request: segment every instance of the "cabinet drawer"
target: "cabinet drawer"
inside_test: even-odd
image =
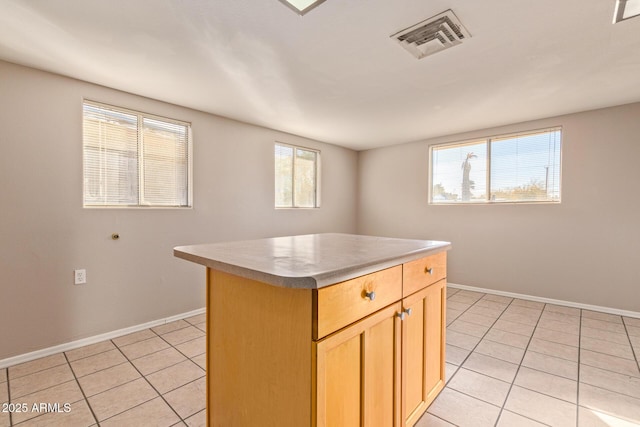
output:
[[[313,328],[313,338],[317,340],[367,316],[382,308],[400,300],[402,296],[402,266],[396,266],[323,288],[319,289],[315,292]]]
[[[403,264],[403,297],[410,295],[417,291],[446,277],[446,252],[442,252],[437,254]]]

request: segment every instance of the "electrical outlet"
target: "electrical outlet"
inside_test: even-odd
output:
[[[77,269],[79,270],[74,270],[74,284],[76,285],[87,284],[86,271],[85,269]]]

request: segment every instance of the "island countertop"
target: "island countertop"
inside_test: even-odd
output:
[[[424,257],[430,254],[450,249],[451,243],[442,241],[405,239],[334,233],[325,233],[271,238],[176,247],[174,251],[174,256],[187,260],[224,272],[278,286],[291,288],[316,289]]]

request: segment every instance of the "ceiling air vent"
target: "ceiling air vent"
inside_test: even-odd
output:
[[[455,15],[451,9],[446,11],[390,36],[395,39],[407,50],[419,59],[437,52],[459,44],[471,36]]]

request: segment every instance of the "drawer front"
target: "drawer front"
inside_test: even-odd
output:
[[[391,304],[398,301],[402,298],[402,267],[400,265],[316,290],[313,338],[318,340]]]
[[[437,254],[403,264],[403,297],[410,295],[440,280],[446,278],[446,252],[442,252]]]

